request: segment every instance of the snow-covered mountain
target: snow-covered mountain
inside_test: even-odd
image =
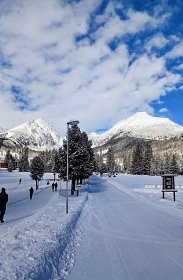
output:
[[[63,139],[59,135],[53,128],[53,127],[46,122],[46,121],[41,118],[40,118],[33,121],[30,121],[22,124],[11,129],[7,130],[3,132],[4,142],[5,145],[10,146],[17,146],[22,147],[26,146],[33,150],[42,151],[47,149],[51,149],[60,147],[62,145]]]
[[[110,141],[119,139],[136,138],[159,140],[169,139],[173,137],[178,137],[183,136],[183,127],[171,121],[170,119],[166,118],[153,117],[144,112],[139,112],[128,118],[119,122],[110,129],[104,133],[99,135],[95,133],[90,133],[88,137],[92,142],[94,147],[104,145]],[[27,122],[8,130],[3,130],[3,132],[0,132],[0,146],[3,144],[8,147],[16,146],[22,147],[26,146],[33,150],[40,151],[61,147],[64,139],[55,131],[51,125],[41,118],[31,121]]]
[[[104,133],[99,135],[95,133],[88,134],[89,139],[92,140],[93,147],[100,146],[106,144],[110,139],[115,138],[126,136],[124,135],[135,138],[151,139],[156,140],[165,139],[169,139],[173,137],[180,137],[183,133],[183,127],[166,118],[155,117],[151,116],[144,112],[139,112],[124,120],[122,120],[115,125],[109,130]]]

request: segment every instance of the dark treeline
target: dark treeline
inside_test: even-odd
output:
[[[183,175],[183,162],[182,143],[182,139],[173,139],[162,141],[147,141],[140,139],[136,139],[129,144],[120,146],[120,141],[116,144],[112,145],[112,143],[108,146],[97,148],[99,147],[94,148],[96,160],[98,168],[98,172],[104,173],[105,172],[122,172],[141,175],[153,175],[172,174]]]

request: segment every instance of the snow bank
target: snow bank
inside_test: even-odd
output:
[[[63,256],[63,252],[67,252],[66,248],[69,243],[71,247],[72,234],[73,235],[75,226],[85,204],[88,198],[87,192],[83,195],[78,197],[69,198],[69,213],[65,215],[65,198],[58,195],[52,197],[51,202],[35,214],[23,220],[19,223],[6,231],[1,236],[0,252],[3,252],[3,264],[0,262],[0,279],[3,280],[26,279],[54,279],[53,276],[57,279],[57,273],[59,264],[62,263],[62,273],[63,275],[67,273],[67,267],[73,261],[70,255],[67,262],[67,256]],[[70,248],[69,253],[72,252]]]

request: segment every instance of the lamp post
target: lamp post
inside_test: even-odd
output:
[[[66,215],[68,212],[68,189],[69,173],[69,125],[75,125],[79,124],[79,121],[77,120],[69,120],[71,121],[67,122],[67,171],[66,186]]]
[[[54,172],[53,174],[54,178],[54,182],[55,180],[56,173]]]

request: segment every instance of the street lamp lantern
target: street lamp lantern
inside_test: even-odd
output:
[[[79,121],[77,120],[71,120],[66,124],[73,126],[71,125],[75,125],[79,124]]]
[[[71,121],[67,122],[67,171],[66,186],[66,215],[68,212],[68,189],[69,173],[69,125],[71,125],[71,126],[79,124],[79,121],[77,120],[69,120]]]

